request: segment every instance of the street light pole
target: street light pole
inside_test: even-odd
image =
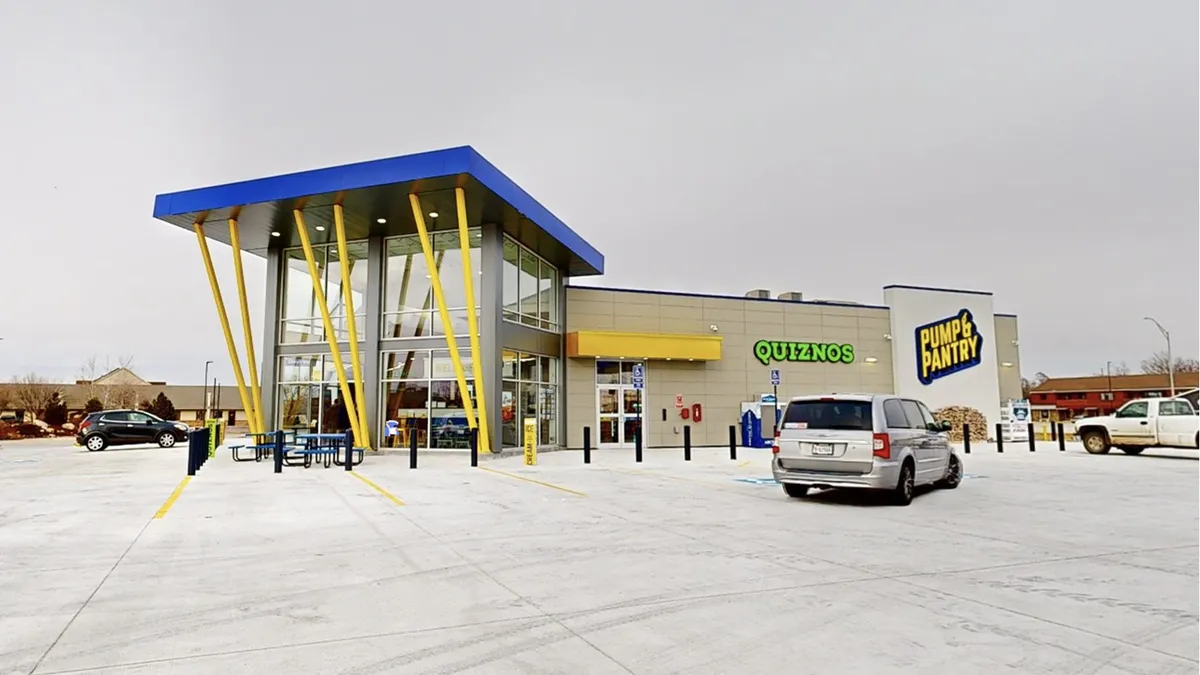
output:
[[[1112,378],[1111,369],[1111,361],[1106,362],[1107,383],[1107,387],[1109,396],[1109,400],[1110,406],[1115,406],[1111,376]]]
[[[205,362],[204,377],[204,387],[202,403],[203,410],[202,414],[205,422],[209,417],[208,386],[208,375],[209,367],[214,361],[209,360]]]
[[[1154,323],[1163,336],[1166,342],[1168,369],[1169,378],[1170,396],[1175,397],[1174,363],[1172,353],[1170,335],[1168,331],[1155,319],[1151,317],[1144,317],[1144,319]]]

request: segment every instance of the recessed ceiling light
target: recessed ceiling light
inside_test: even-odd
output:
[[[437,218],[439,217],[439,213],[435,211],[428,213],[429,217],[433,218]]]
[[[277,231],[273,231],[270,233],[272,237],[277,237],[281,236],[281,233]]]
[[[425,278],[430,279],[431,279],[431,275],[427,274],[426,273]]]
[[[1012,362],[1002,362],[1000,366],[1007,368],[1014,366]]]
[[[380,224],[384,224],[387,222],[386,218],[378,218],[376,222]]]
[[[875,357],[867,357],[865,360],[866,363],[875,363],[879,360]]]
[[[321,232],[325,231],[326,227],[319,225],[315,226],[316,231]]]

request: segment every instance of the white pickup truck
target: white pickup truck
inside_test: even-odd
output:
[[[1086,450],[1092,454],[1106,454],[1113,446],[1128,454],[1136,455],[1148,448],[1200,448],[1200,417],[1190,401],[1183,398],[1150,398],[1133,400],[1125,404],[1112,415],[1079,419],[1075,423],[1076,431]]]

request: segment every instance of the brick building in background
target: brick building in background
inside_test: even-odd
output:
[[[1067,421],[1078,417],[1110,414],[1130,400],[1141,398],[1165,397],[1170,395],[1170,384],[1168,374],[1138,374],[1134,375],[1101,375],[1082,377],[1050,378],[1030,391],[1029,398],[1034,421],[1054,420]],[[1176,395],[1186,396],[1196,403],[1196,390],[1200,383],[1200,375],[1195,372],[1175,373],[1175,385]]]

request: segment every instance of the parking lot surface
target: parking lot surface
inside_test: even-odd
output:
[[[543,453],[536,468],[523,466],[520,457],[483,461],[473,470],[464,455],[424,456],[414,472],[404,456],[370,456],[357,470],[288,468],[274,476],[269,462],[234,464],[223,451],[181,489],[186,449],[118,448],[95,454],[61,444],[5,442],[0,457],[0,673],[117,673],[512,674],[944,673],[1165,674],[1198,672],[1198,508],[1196,452],[1093,456],[1044,444],[1037,453],[979,445],[964,459],[966,475],[959,490],[925,492],[903,509],[851,492],[828,492],[793,501],[770,480],[769,451],[743,449],[735,462],[722,449],[698,449],[686,464],[680,450],[649,450],[638,465],[631,451],[595,452],[593,465],[583,466],[579,452]]]

